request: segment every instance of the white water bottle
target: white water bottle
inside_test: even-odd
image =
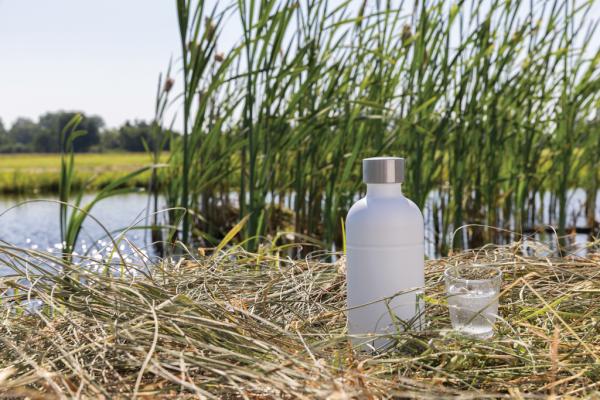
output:
[[[406,329],[421,329],[423,304],[420,295],[424,282],[424,233],[423,218],[419,208],[402,194],[401,186],[404,179],[404,159],[395,157],[378,157],[363,159],[363,180],[367,185],[367,195],[351,207],[346,220],[348,328],[354,345],[361,344],[366,347],[373,346],[376,350],[390,342],[382,338],[377,338],[377,334],[387,334]]]

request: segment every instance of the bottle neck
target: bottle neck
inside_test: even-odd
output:
[[[402,197],[402,192],[401,183],[388,183],[382,184],[369,183],[367,186],[367,198],[383,198]]]

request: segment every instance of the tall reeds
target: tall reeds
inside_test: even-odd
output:
[[[182,101],[184,125],[183,137],[174,139],[170,174],[166,174],[172,206],[186,207],[194,217],[193,229],[182,223],[182,239],[190,232],[211,244],[240,217],[249,216],[244,234],[252,248],[258,244],[253,238],[286,230],[319,238],[324,244],[341,243],[340,221],[361,191],[360,158],[391,153],[407,157],[406,192],[433,222],[436,251],[444,253],[453,247],[511,240],[493,229],[472,227],[455,235],[451,244],[450,233],[464,224],[499,226],[523,233],[539,224],[539,197],[550,191],[557,202],[558,227],[566,234],[568,194],[574,187],[586,187],[589,201],[594,201],[599,171],[594,149],[600,132],[591,120],[599,103],[598,45],[591,40],[596,27],[589,14],[592,2],[576,1],[484,2],[479,0],[450,2],[419,0],[410,4],[347,1],[334,5],[326,1],[253,0],[209,7],[207,2],[178,1],[184,83]],[[234,26],[241,32],[239,40],[227,54],[221,54],[221,32]],[[292,218],[282,218],[284,208],[293,212]]]

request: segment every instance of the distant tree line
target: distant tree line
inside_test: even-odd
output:
[[[23,153],[27,152],[46,153],[55,153],[60,152],[60,138],[65,126],[76,113],[72,112],[48,112],[40,117],[37,123],[28,118],[18,118],[10,128],[5,126],[0,119],[0,153]],[[83,119],[79,129],[88,132],[74,141],[75,152],[91,152],[120,151],[139,152],[145,150],[144,143],[153,148],[156,132],[152,132],[152,125],[144,121],[127,122],[118,128],[106,128],[102,118],[95,115],[87,116],[83,114]],[[165,147],[169,147],[167,142]]]

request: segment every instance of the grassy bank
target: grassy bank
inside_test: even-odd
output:
[[[11,194],[48,193],[54,193],[58,191],[60,176],[60,154],[2,154],[0,168],[0,193]],[[104,187],[109,183],[143,166],[151,163],[149,156],[145,153],[85,153],[76,155],[77,168],[74,184],[78,188],[85,182],[90,181],[90,189],[92,190]],[[128,181],[127,185],[131,187],[147,187],[149,172]]]
[[[281,256],[276,249],[261,248],[261,254],[249,253],[238,247],[215,254],[196,254],[187,261],[158,263],[150,273],[131,273],[142,266],[113,264],[117,277],[93,275],[76,266],[66,266],[67,275],[42,271],[53,271],[64,262],[33,251],[0,246],[0,254],[9,255],[12,261],[3,261],[16,272],[0,281],[3,294],[3,307],[12,307],[13,312],[4,312],[0,329],[0,396],[39,398],[129,398],[137,395],[152,398],[236,398],[265,399],[288,398],[455,398],[537,398],[553,395],[580,397],[598,395],[600,346],[598,301],[600,258],[547,258],[544,246],[532,244],[525,256],[521,244],[503,247],[493,247],[428,262],[426,269],[426,317],[430,324],[426,331],[397,333],[394,347],[378,355],[359,354],[349,346],[346,334],[344,262],[323,263],[316,257],[296,261]],[[505,271],[496,336],[486,341],[466,339],[451,333],[441,273],[446,266],[474,262],[493,262]],[[18,306],[32,298],[44,301],[39,313],[28,314]],[[25,259],[29,259],[28,276],[34,285],[24,285]],[[15,287],[18,294],[7,295]]]
[[[60,154],[50,154],[26,153],[24,154],[2,154],[0,168],[0,193],[9,194],[53,193],[58,192],[58,185],[60,177]],[[84,153],[76,155],[76,184],[81,185],[84,181],[92,180],[90,189],[98,189],[115,179],[124,176],[128,173],[151,163],[148,154],[144,153]],[[571,188],[584,187],[586,178],[590,176],[589,166],[585,166],[578,171]],[[149,172],[127,182],[128,187],[147,187]],[[541,172],[545,174],[549,173],[550,156],[547,152],[542,154],[541,163],[544,167]],[[240,191],[234,178],[227,185],[235,191]],[[579,149],[575,153],[575,158],[579,159],[583,152]],[[167,162],[168,154],[162,154],[160,161]],[[445,171],[443,179],[449,180],[448,171]],[[542,186],[542,190],[551,190],[551,188]],[[600,171],[598,171],[597,179],[600,179]],[[238,163],[237,158],[234,163]]]

